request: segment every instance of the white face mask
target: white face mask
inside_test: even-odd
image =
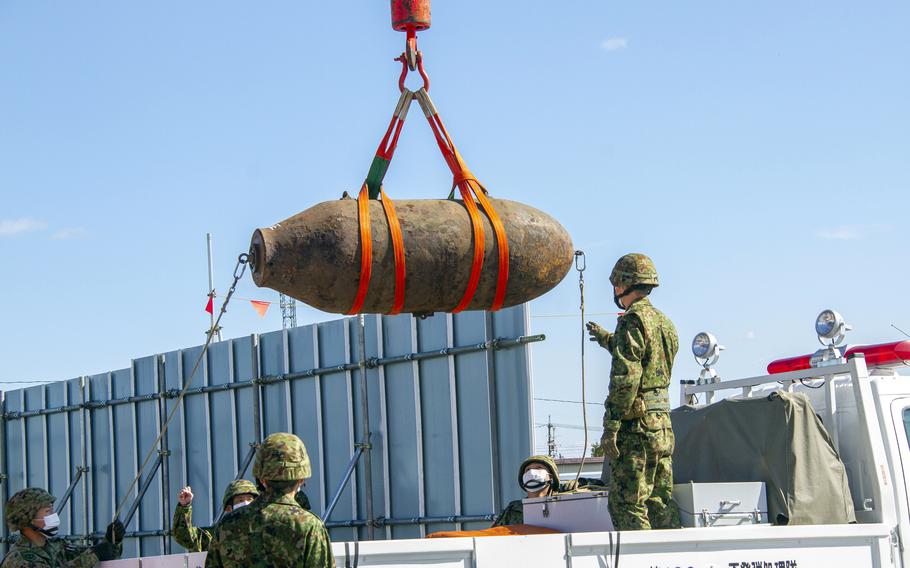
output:
[[[529,469],[523,474],[522,481],[522,486],[526,491],[535,492],[545,488],[550,482],[550,475],[547,471],[539,469]]]
[[[60,522],[59,516],[55,513],[53,513],[44,517],[43,516],[44,527],[38,530],[48,536],[53,536],[57,533]]]

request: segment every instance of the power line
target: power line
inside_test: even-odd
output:
[[[573,429],[578,430],[585,430],[585,427],[580,425],[576,425],[556,423],[539,423],[535,425],[538,427],[546,427],[551,426],[559,428]],[[588,431],[599,431],[602,429],[587,428]]]
[[[532,313],[531,318],[575,318],[579,317],[579,314],[551,314],[533,315]],[[601,313],[592,313],[586,314],[589,316],[606,316],[617,315],[617,312],[603,312]]]
[[[534,397],[534,400],[538,401],[553,402],[562,403],[583,404],[595,406],[599,407],[603,405],[600,403],[585,402],[572,400],[560,399],[544,398]]]

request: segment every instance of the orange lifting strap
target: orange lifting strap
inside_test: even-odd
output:
[[[380,196],[387,219],[393,250],[395,270],[395,288],[393,306],[390,315],[399,314],[404,307],[406,270],[404,245],[400,225],[393,202],[382,190],[382,181],[392,158],[411,103],[413,99],[413,93],[404,90],[401,95],[386,133],[380,143],[366,180],[363,184],[358,197],[358,218],[361,246],[361,268],[358,290],[348,315],[359,314],[369,290],[372,268],[372,241],[369,205],[370,200]]]
[[[485,240],[482,219],[472,196],[474,194],[489,218],[495,234],[498,252],[499,268],[495,295],[489,310],[496,311],[502,308],[507,287],[509,272],[509,248],[504,226],[498,214],[487,197],[488,191],[471,173],[449,135],[426,89],[417,90],[416,96],[432,129],[438,145],[453,174],[453,190],[457,186],[467,209],[472,223],[474,250],[472,268],[467,287],[461,301],[452,311],[456,313],[464,310],[471,302],[476,291],[483,265]]]
[[[358,197],[358,216],[361,245],[361,269],[358,290],[348,315],[359,313],[369,290],[372,268],[372,241],[369,206],[370,199],[380,198],[387,218],[394,256],[395,282],[394,300],[391,315],[399,314],[404,307],[406,270],[404,244],[400,226],[392,200],[387,197],[382,188],[382,183],[394,153],[411,102],[416,98],[425,114],[441,152],[453,175],[452,195],[457,185],[472,224],[473,246],[472,267],[464,294],[452,313],[462,312],[471,304],[478,286],[484,263],[485,237],[482,217],[475,201],[475,197],[491,222],[495,235],[498,254],[498,269],[496,291],[489,311],[498,311],[503,305],[509,277],[509,247],[504,225],[488,197],[488,192],[470,171],[451,139],[428,93],[429,80],[423,68],[421,52],[416,51],[416,37],[412,54],[425,85],[415,93],[403,87],[409,67],[407,52],[397,59],[403,68],[399,81],[401,96],[386,133],[380,144]]]
[[[347,315],[357,314],[362,307],[369,289],[372,271],[372,241],[368,185],[364,183],[358,195],[358,217],[361,247],[361,265],[359,286],[352,306]],[[402,234],[393,201],[385,195],[384,191],[380,190],[381,200],[389,226],[390,235],[393,247],[395,270],[395,289],[393,307],[389,314],[395,315],[401,312],[404,302],[405,278],[405,260]]]

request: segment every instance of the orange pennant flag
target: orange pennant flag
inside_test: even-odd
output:
[[[252,307],[256,310],[260,317],[265,317],[267,311],[271,304],[271,302],[264,301],[250,300]]]

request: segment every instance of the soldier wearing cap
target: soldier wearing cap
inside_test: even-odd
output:
[[[195,527],[192,522],[192,505],[193,495],[191,486],[185,486],[178,495],[178,505],[173,516],[173,535],[176,541],[189,552],[202,552],[208,550],[212,539],[212,534],[208,530]],[[260,494],[254,483],[244,479],[232,481],[225,490],[222,501],[223,513],[228,513],[245,506],[252,502]]]
[[[101,560],[113,560],[120,557],[124,528],[119,519],[109,525],[104,540],[92,547],[77,547],[56,536],[60,521],[52,506],[56,499],[45,490],[37,488],[27,488],[16,493],[6,503],[6,521],[11,530],[19,531],[21,536],[0,564],[0,568],[86,568],[96,566]]]
[[[298,490],[311,475],[310,462],[303,442],[295,435],[288,433],[276,433],[267,437],[257,451],[253,474],[265,489],[253,503],[224,517],[215,530],[206,560],[206,567],[250,567],[297,566],[307,568],[334,568],[335,564],[328,534],[321,520],[300,506],[295,498]]]
[[[679,512],[672,498],[672,458],[674,439],[669,413],[670,407],[668,388],[670,384],[673,361],[678,350],[678,337],[673,323],[650,303],[648,296],[653,288],[658,287],[658,275],[652,260],[644,254],[631,253],[619,258],[611,274],[610,281],[614,288],[614,303],[626,312],[620,316],[614,333],[610,333],[594,322],[586,323],[591,339],[609,351],[612,356],[609,393],[605,402],[604,429],[601,444],[612,471],[609,482],[609,508],[614,526],[620,530],[635,530],[679,527]]]

